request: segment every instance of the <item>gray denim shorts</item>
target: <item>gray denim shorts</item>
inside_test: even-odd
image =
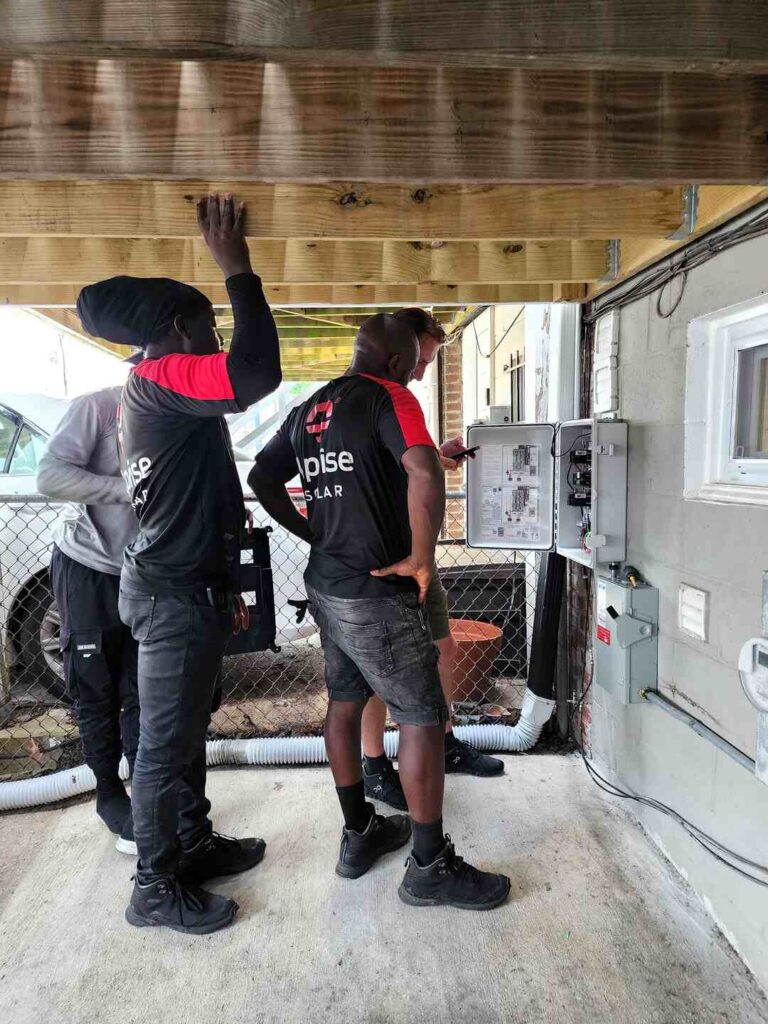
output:
[[[330,698],[339,701],[366,701],[374,692],[386,704],[394,721],[402,724],[437,725],[448,721],[449,714],[442,690],[437,665],[438,653],[433,641],[426,612],[419,605],[415,595],[394,595],[390,597],[355,599],[340,598],[321,593],[307,585],[309,608],[319,628],[325,659],[325,676]]]

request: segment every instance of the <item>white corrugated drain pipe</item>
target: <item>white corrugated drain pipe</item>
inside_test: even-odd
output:
[[[299,736],[277,738],[227,739],[208,741],[206,745],[208,767],[241,764],[266,766],[326,763],[327,759],[323,737]],[[456,737],[486,752],[519,752],[531,749],[538,740],[544,725],[551,716],[556,702],[537,696],[526,688],[519,720],[515,726],[492,724],[455,726]],[[83,766],[32,779],[0,783],[0,811],[16,809],[60,801],[95,789],[95,778],[90,768]],[[390,758],[397,755],[399,733],[394,730],[385,733],[385,749]],[[127,765],[124,758],[119,769],[121,776],[127,778]]]

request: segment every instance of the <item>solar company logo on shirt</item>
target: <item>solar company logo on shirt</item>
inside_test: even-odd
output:
[[[316,442],[320,443],[323,432],[327,430],[333,411],[333,401],[320,402],[313,406],[306,417],[305,426],[306,432],[311,435],[315,435]],[[315,422],[321,414],[323,418],[319,422]]]
[[[333,483],[332,487],[325,483],[325,477],[340,472],[354,472],[354,457],[351,452],[345,450],[338,452],[321,449],[318,456],[310,456],[297,459],[301,477],[305,485],[304,495],[307,502],[318,500],[343,496],[343,484]],[[311,482],[318,477],[324,478],[314,488],[310,489]]]
[[[152,474],[152,462],[149,457],[143,456],[129,463],[122,473],[134,509],[139,516],[143,506],[147,500],[148,489],[140,485]]]

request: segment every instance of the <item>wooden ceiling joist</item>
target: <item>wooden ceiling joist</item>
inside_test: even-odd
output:
[[[591,285],[588,292],[589,298],[594,297],[635,273],[683,247],[691,241],[759,203],[768,202],[768,187],[738,186],[708,186],[698,190],[696,223],[690,235],[677,240],[653,238],[628,238],[619,240],[617,273],[614,279]]]
[[[305,0],[301,3],[276,3],[272,0],[187,0],[183,3],[161,3],[149,0],[2,0],[0,50],[11,54],[170,57],[204,59],[226,58],[338,65],[442,64],[506,67],[602,68],[740,73],[768,70],[768,24],[764,3],[751,0],[630,0],[609,4],[585,0],[535,3],[525,0],[389,0],[385,5],[375,0]]]
[[[248,234],[255,238],[393,239],[482,240],[567,238],[592,239],[668,236],[680,227],[684,213],[681,187],[480,185],[473,186],[415,183],[407,185],[343,182],[309,185],[216,181],[159,182],[155,181],[59,181],[9,181],[0,183],[0,236],[60,235],[110,237],[188,238],[197,236],[194,200],[211,192],[231,192],[248,204]]]
[[[441,304],[462,305],[478,303],[580,301],[586,296],[586,284],[491,284],[481,285],[461,283],[442,285],[339,285],[267,286],[264,291],[270,304],[279,306],[374,305],[400,306]],[[0,304],[39,307],[74,306],[80,289],[90,281],[65,284],[40,283],[17,285],[0,284]],[[229,307],[229,299],[224,285],[202,285],[201,289],[216,307]]]
[[[413,67],[409,68],[313,67],[223,62],[56,59],[39,61],[20,59],[0,62],[0,175],[7,178],[101,178],[208,179],[319,182],[347,179],[409,183],[417,179],[462,183],[760,183],[768,165],[768,78],[646,72]],[[87,22],[91,32],[99,19]]]
[[[449,242],[432,249],[430,243],[384,242],[275,241],[259,240],[250,245],[253,267],[267,284],[421,284],[463,282],[492,284],[518,282],[535,283],[597,281],[608,268],[608,244],[602,241]],[[32,238],[0,238],[0,282],[14,284],[87,282],[118,274],[171,277],[194,284],[217,284],[222,276],[201,240],[69,238]]]

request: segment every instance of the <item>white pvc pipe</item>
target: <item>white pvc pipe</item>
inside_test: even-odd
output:
[[[237,764],[262,765],[293,765],[326,763],[327,756],[323,737],[300,736],[277,738],[227,739],[208,741],[206,745],[206,759],[209,767]],[[515,726],[495,724],[456,726],[453,731],[458,738],[483,751],[504,752],[519,752],[529,750],[537,741],[555,706],[554,701],[539,697],[526,689],[519,720]],[[0,783],[0,811],[56,802],[94,790],[97,783],[91,769],[84,765],[75,768],[32,779]],[[391,759],[397,756],[399,733],[394,730],[385,732],[384,743],[386,752]],[[127,765],[124,758],[120,766],[120,777],[127,778]]]

